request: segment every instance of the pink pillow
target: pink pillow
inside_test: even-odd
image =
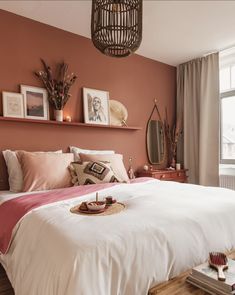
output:
[[[72,185],[69,171],[68,167],[72,161],[73,163],[74,158],[73,154],[69,153],[65,154],[65,153],[60,154],[52,153],[45,153],[45,154],[25,152],[23,151],[18,151],[17,156],[21,165],[22,170],[23,174],[23,191],[25,192],[29,191],[46,190],[62,188],[69,187]]]
[[[123,182],[129,182],[129,180],[123,161],[123,156],[120,154],[84,154],[80,153],[79,155],[83,163],[84,162],[92,162],[97,161],[104,162],[108,162],[110,163],[115,175]]]

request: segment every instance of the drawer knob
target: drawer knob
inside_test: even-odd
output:
[[[161,178],[165,178],[165,174],[163,174],[162,173]]]

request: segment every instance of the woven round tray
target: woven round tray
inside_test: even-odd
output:
[[[90,211],[86,213],[85,211],[80,211],[79,208],[81,204],[78,205],[70,209],[71,212],[77,214],[81,215],[98,216],[102,216],[111,215],[119,213],[125,209],[125,205],[122,203],[117,202],[109,206],[103,211],[99,213],[91,213]]]

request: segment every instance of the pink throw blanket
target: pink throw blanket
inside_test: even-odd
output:
[[[4,202],[0,207],[0,251],[2,254],[6,254],[10,246],[12,238],[12,233],[16,225],[27,213],[36,208],[49,204],[73,198],[79,197],[111,187],[116,185],[120,183],[107,183],[103,184],[89,185],[83,186],[79,186],[46,192],[34,194],[24,195]],[[150,178],[139,178],[132,181],[132,183],[137,183],[144,182]]]

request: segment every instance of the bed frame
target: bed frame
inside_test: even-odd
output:
[[[10,283],[5,272],[5,271],[1,265],[0,263],[0,295],[14,295],[14,292]]]

